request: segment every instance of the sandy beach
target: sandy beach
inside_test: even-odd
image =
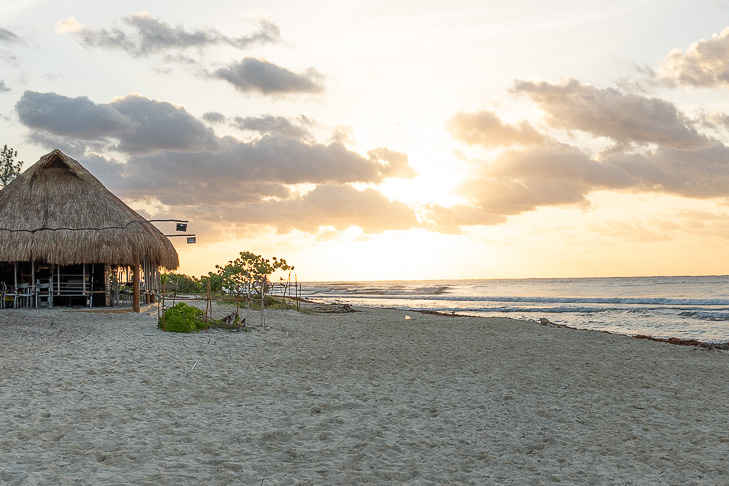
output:
[[[54,310],[0,310],[0,483],[12,485],[59,484],[204,484],[208,485],[345,484],[726,484],[729,473],[729,352],[686,347],[515,320],[451,317],[358,307],[359,312],[299,314],[293,311],[268,311],[267,329],[246,333],[213,332],[193,335],[166,334],[156,329],[156,314],[111,314]]]

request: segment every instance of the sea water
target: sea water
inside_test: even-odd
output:
[[[577,278],[537,279],[340,282],[319,282],[303,284],[303,297],[322,302],[395,308],[411,311],[424,310],[475,316],[495,316],[534,320],[545,318],[555,323],[577,328],[598,330],[629,335],[641,334],[661,338],[695,339],[705,342],[729,342],[729,276],[695,276],[689,277]]]

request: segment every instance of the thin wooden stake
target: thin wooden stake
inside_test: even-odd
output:
[[[208,326],[208,315],[212,312],[211,305],[211,298],[210,283],[208,279],[207,283],[206,302],[205,324],[205,331],[207,334]]]

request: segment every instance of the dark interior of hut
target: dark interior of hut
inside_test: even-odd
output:
[[[44,287],[50,289],[54,306],[89,306],[96,307],[108,305],[106,294],[106,273],[104,264],[82,264],[62,266],[53,266],[44,263],[18,262],[17,264],[2,262],[0,266],[0,282],[5,283],[5,288],[16,290],[30,288],[29,292],[33,292]]]

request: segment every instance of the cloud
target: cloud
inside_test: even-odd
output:
[[[0,43],[4,42],[7,43],[22,43],[21,38],[14,33],[4,28],[0,27]]]
[[[245,142],[232,137],[218,137],[212,130],[181,107],[133,94],[118,98],[107,104],[96,104],[86,97],[69,98],[55,93],[41,93],[26,91],[16,105],[20,121],[32,130],[37,141],[54,141],[61,137],[74,141],[74,151],[83,153],[84,144],[93,144],[94,150],[105,146],[131,156],[125,165],[129,177],[135,180],[151,177],[162,180],[173,177],[204,181],[221,175],[226,183],[238,180],[284,184],[310,183],[314,184],[379,183],[388,177],[408,175],[411,171],[405,154],[379,148],[372,152],[369,159],[349,150],[341,143],[320,144],[304,130],[299,130],[289,121],[281,117],[238,118],[239,123],[264,133],[258,138]],[[298,118],[305,123],[313,123],[305,118]]]
[[[207,122],[216,124],[223,123],[225,122],[226,118],[224,115],[218,112],[207,112],[202,115],[203,120],[207,121]]]
[[[577,205],[587,208],[590,204],[586,196],[592,191],[602,189],[627,189],[635,184],[630,173],[620,167],[595,161],[575,147],[552,142],[546,146],[532,146],[523,150],[508,150],[500,154],[495,160],[475,166],[465,181],[454,192],[468,201],[470,205],[461,205],[454,208],[430,207],[426,217],[438,227],[451,232],[458,226],[498,224],[504,222],[506,216],[532,211],[543,206]]]
[[[633,181],[632,189],[644,192],[659,192],[700,199],[718,197],[729,197],[729,148],[718,144],[709,148],[690,152],[678,151],[666,148],[659,148],[646,154],[624,153],[614,153],[605,158],[605,163],[629,172]]]
[[[295,140],[287,137],[268,136],[249,142],[242,142],[232,138],[222,139],[218,152],[164,152],[143,156],[134,156],[124,163],[93,161],[94,167],[101,172],[115,175],[107,182],[124,197],[139,198],[153,195],[166,204],[179,204],[181,198],[188,201],[226,204],[243,199],[252,201],[274,196],[279,197],[288,195],[281,187],[298,184],[333,185],[357,182],[376,183],[384,180],[383,167],[355,153],[336,143],[326,145]]]
[[[130,154],[141,154],[164,150],[172,150],[181,151],[206,149],[215,147],[218,141],[212,130],[208,128],[201,122],[189,114],[184,108],[165,102],[151,100],[140,95],[132,94],[112,101],[111,106],[134,123],[136,130],[120,135],[117,150]]]
[[[661,193],[696,199],[729,198],[729,147],[698,129],[703,128],[723,135],[729,124],[729,116],[722,113],[701,113],[694,121],[686,116],[672,102],[623,89],[601,88],[571,80],[558,84],[517,80],[513,83],[512,93],[528,96],[541,109],[550,128],[568,132],[544,134],[526,121],[513,125],[505,123],[494,113],[488,110],[456,113],[447,124],[453,138],[470,145],[478,145],[488,148],[504,148],[492,160],[473,163],[464,181],[453,193],[465,199],[467,203],[447,208],[434,205],[426,207],[425,218],[436,230],[456,233],[464,226],[499,224],[507,217],[547,206],[568,206],[591,207],[590,194],[602,190],[642,193]],[[729,49],[729,29],[725,29],[720,36],[693,44],[686,54],[673,50],[662,66],[664,75],[671,73],[674,85],[717,86],[726,83]],[[610,139],[615,144],[598,154],[561,142],[555,138],[578,130],[591,135]],[[660,241],[668,226],[657,226],[657,231],[636,232],[632,226],[609,225],[601,228],[603,232],[632,234],[642,241]],[[654,83],[657,74],[648,70],[648,75]]]
[[[117,99],[108,104],[97,104],[85,97],[70,98],[54,93],[42,93],[26,91],[16,105],[20,121],[28,127],[62,137],[76,138],[104,145],[129,154],[141,154],[164,150],[201,150],[214,147],[218,141],[213,132],[201,122],[187,113],[184,108],[175,106],[169,103],[152,100],[140,95],[132,94]]]
[[[296,125],[286,118],[280,116],[267,115],[258,117],[236,117],[233,122],[238,129],[254,131],[264,135],[278,135],[296,138],[310,137],[308,130],[300,125]],[[303,118],[304,123],[310,124],[310,120]]]
[[[630,178],[627,174],[621,173],[594,161],[574,147],[562,145],[555,145],[545,149],[538,148],[521,151],[509,150],[500,155],[494,162],[477,167],[466,182],[460,186],[458,193],[467,198],[486,213],[509,215],[533,210],[540,206],[548,206],[578,204],[587,205],[586,195],[591,189],[620,184],[626,185],[625,180]]]
[[[57,94],[26,91],[15,105],[20,121],[31,129],[30,138],[41,146],[61,148],[83,164],[118,196],[131,201],[151,201],[175,211],[204,218],[210,234],[233,235],[254,225],[274,226],[282,233],[296,229],[315,233],[326,227],[346,228],[355,225],[369,233],[395,229],[406,229],[418,224],[413,209],[403,203],[389,199],[375,189],[356,190],[350,183],[378,184],[390,177],[409,177],[414,174],[405,154],[382,147],[374,148],[366,158],[338,142],[320,143],[304,128],[315,122],[303,116],[293,120],[274,116],[228,118],[210,111],[205,119],[235,123],[255,133],[255,138],[245,141],[229,136],[219,137],[203,121],[192,116],[182,107],[150,99],[138,94],[129,94],[105,104],[97,104],[85,97],[72,98]],[[122,159],[102,156],[110,150],[120,152]]]
[[[215,71],[211,76],[227,81],[241,92],[259,92],[266,95],[278,95],[300,93],[318,93],[323,92],[322,75],[312,68],[303,73],[298,74],[264,60],[253,58],[246,58],[241,61]]]
[[[469,201],[469,205],[452,208],[429,207],[427,218],[444,231],[452,231],[458,226],[498,224],[503,221],[502,217],[535,210],[539,207],[577,205],[585,208],[590,207],[589,194],[599,190],[664,193],[699,199],[729,196],[729,148],[719,145],[692,152],[661,148],[645,153],[613,153],[597,161],[572,146],[552,144],[547,147],[505,151],[493,161],[479,165],[469,174],[468,179],[455,192]]]
[[[705,39],[692,43],[685,52],[680,49],[671,50],[658,68],[658,80],[671,85],[684,85],[698,87],[729,87],[729,26],[719,34],[714,34],[711,39]]]
[[[600,89],[572,80],[564,84],[558,85],[542,82],[537,83],[524,81],[515,82],[513,91],[528,95],[546,113],[548,122],[552,127],[573,130],[580,130],[598,136],[608,137],[621,144],[637,143],[642,144],[653,143],[679,150],[689,151],[706,148],[713,145],[717,142],[698,133],[686,116],[681,113],[672,103],[656,98],[648,98],[633,94],[625,94],[614,88]]]
[[[384,177],[411,179],[417,176],[416,172],[409,164],[407,154],[391,150],[385,147],[379,147],[368,152],[370,160],[382,165],[381,171]]]
[[[10,89],[6,84],[4,81],[0,80],[0,93],[10,91]]]
[[[98,105],[94,103],[87,97],[70,98],[54,93],[41,93],[27,90],[16,104],[16,109],[21,122],[29,128],[44,130],[56,135],[80,138],[86,140],[91,140],[114,136],[119,137],[134,131],[136,127],[133,121],[110,105]]]
[[[181,159],[161,156],[134,158],[125,163],[96,156],[83,157],[81,162],[116,194],[130,200],[153,200],[170,207],[173,211],[209,225],[210,235],[237,235],[250,230],[249,225],[276,227],[279,233],[288,233],[294,229],[317,234],[323,227],[333,227],[339,230],[358,225],[365,233],[378,233],[388,230],[401,230],[419,226],[413,209],[401,202],[390,200],[375,189],[357,190],[347,184],[323,183],[315,185],[314,189],[303,195],[292,192],[287,184],[276,180],[279,174],[271,172],[268,177],[250,175],[256,173],[248,165],[248,160],[226,160],[186,154]],[[301,174],[302,181],[316,179]]]
[[[141,57],[168,51],[181,51],[193,48],[202,49],[213,46],[229,45],[240,49],[244,49],[254,44],[279,43],[281,39],[279,28],[268,20],[259,20],[259,30],[248,36],[238,37],[227,36],[212,28],[189,30],[180,25],[172,26],[166,22],[151,17],[146,13],[138,13],[122,19],[129,29],[124,31],[120,28],[106,29],[96,29],[79,23],[73,17],[57,23],[56,31],[74,35],[85,48],[120,49],[136,57]]]
[[[416,228],[419,224],[413,210],[404,203],[391,200],[379,192],[371,188],[359,191],[348,185],[321,185],[305,195],[281,201],[269,201],[248,205],[241,209],[236,209],[228,212],[226,216],[242,223],[269,224],[274,220],[281,233],[287,233],[295,229],[315,234],[323,226],[332,227],[340,231],[357,225],[366,233],[371,234],[380,233],[389,230],[404,230]]]
[[[406,229],[418,224],[414,211],[403,203],[390,200],[374,189],[359,191],[349,186],[351,182],[379,182],[385,178],[386,166],[358,155],[337,143],[327,145],[312,143],[281,136],[266,136],[251,142],[242,142],[229,137],[221,140],[220,146],[226,148],[218,152],[161,152],[156,154],[130,157],[126,162],[95,156],[85,156],[78,159],[111,190],[121,197],[132,200],[152,199],[186,214],[194,212],[216,227],[218,232],[232,235],[245,230],[248,225],[271,225],[284,233],[295,229],[316,233],[320,227],[334,227],[342,229],[355,225],[367,232],[379,232],[392,229]],[[298,184],[310,184],[315,188],[303,196],[291,189]]]
[[[528,122],[524,121],[515,126],[504,124],[495,113],[487,111],[482,111],[474,113],[458,113],[452,117],[447,126],[454,138],[472,145],[480,145],[486,147],[494,147],[518,145],[540,144],[544,142],[544,136],[531,126]]]

